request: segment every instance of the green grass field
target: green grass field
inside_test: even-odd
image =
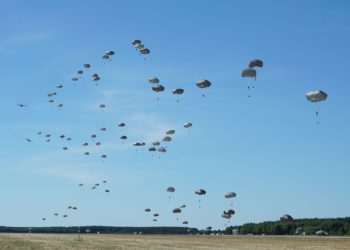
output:
[[[220,236],[160,235],[82,235],[82,240],[78,241],[76,235],[58,234],[5,234],[0,234],[0,249],[31,249],[35,250],[46,249],[137,249],[153,249],[157,250],[184,249],[263,249],[312,249],[316,250],[331,249],[350,249],[350,237],[309,237],[287,236]]]

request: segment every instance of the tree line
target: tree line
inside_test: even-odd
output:
[[[296,219],[288,221],[268,221],[260,223],[248,223],[238,226],[232,226],[225,229],[225,234],[232,234],[232,229],[238,229],[240,234],[250,234],[259,235],[263,234],[268,235],[293,235],[300,234],[311,235],[315,235],[317,231],[321,230],[326,232],[330,235],[341,236],[350,235],[350,217],[343,218],[326,218]]]

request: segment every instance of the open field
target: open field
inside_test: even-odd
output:
[[[0,234],[0,249],[31,249],[35,250],[46,249],[138,249],[164,249],[168,250],[173,249],[316,249],[350,249],[350,237],[309,237],[287,236],[217,236],[163,235],[83,235],[81,241],[77,241],[75,235],[59,234]]]

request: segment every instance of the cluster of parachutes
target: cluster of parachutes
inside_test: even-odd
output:
[[[221,217],[227,219],[229,223],[231,218],[235,213],[235,211],[231,208],[233,207],[233,203],[231,202],[230,208],[224,210],[222,214],[221,213]],[[172,209],[172,214],[176,215],[176,220],[179,221],[179,216],[182,212],[187,206],[186,204],[183,204],[179,206]],[[207,194],[206,190],[200,188],[200,189],[195,190],[194,194],[199,196],[199,201],[198,199],[199,206],[197,207],[201,208],[200,204],[201,202],[201,197]],[[169,202],[171,201],[173,195],[175,192],[175,187],[171,186],[170,186],[166,188],[166,192],[169,193],[169,198],[168,196]],[[236,193],[234,192],[229,192],[224,195],[225,199],[231,199],[236,198]],[[157,222],[158,220],[157,218],[160,216],[158,212],[153,214],[153,222]],[[149,213],[151,212],[151,208],[145,208],[144,211],[145,213]],[[184,225],[190,224],[188,220],[184,220],[181,223]],[[211,230],[213,228],[208,226],[207,230]]]
[[[75,206],[69,205],[67,208],[68,212],[72,212],[74,213],[79,209]],[[54,213],[53,214],[54,217],[59,217],[60,214],[56,212]],[[67,213],[63,213],[62,216],[62,218],[66,218],[68,217]],[[47,220],[46,217],[43,217],[42,220],[45,221]]]
[[[168,149],[167,144],[171,142],[176,132],[174,129],[170,129],[165,132],[163,137],[156,140],[149,144],[148,150],[152,155],[156,152],[162,153],[166,153]],[[262,68],[264,64],[261,59],[256,59],[249,62],[248,67],[241,71],[241,77],[250,79],[254,78],[256,81],[257,73],[257,68]],[[91,64],[85,62],[82,66],[71,79],[75,83],[90,71],[92,81],[97,82],[101,80],[101,76],[95,72],[91,73]],[[87,158],[90,154],[88,148],[92,145],[99,148],[102,144],[96,132],[90,135],[89,141],[85,140],[81,145],[83,149],[83,155]],[[321,90],[314,90],[306,93],[306,99],[311,102],[318,103],[327,100],[327,94]],[[165,86],[161,84],[158,77],[154,76],[148,78],[148,82],[152,84],[152,90],[156,93],[160,93],[165,91]],[[55,85],[55,89],[47,94],[49,104],[55,103],[60,91],[64,90],[64,85],[60,83]],[[140,40],[134,40],[132,43],[139,55],[143,55],[146,61],[146,55],[150,54],[150,49],[146,48]],[[202,96],[205,97],[204,90],[211,86],[211,82],[206,79],[202,79],[195,82],[196,87],[202,90]],[[60,134],[58,138],[68,144],[62,145],[62,151],[69,151],[68,143],[73,139],[64,134]],[[104,63],[109,62],[116,52],[112,50],[108,50],[101,56]],[[221,217],[230,221],[231,217],[236,213],[231,207],[222,212]],[[206,190],[202,189],[197,189],[194,194],[198,196],[198,207],[201,208],[201,198],[206,194]],[[126,125],[123,121],[116,125],[120,128],[122,133],[120,139],[123,143],[128,139],[123,130]],[[186,203],[172,209],[172,213],[176,215],[178,221],[178,216],[186,207]],[[36,135],[42,136],[47,143],[51,141],[52,137],[51,133],[42,133],[40,130]],[[178,97],[184,94],[185,90],[182,88],[174,88],[171,93]],[[131,144],[136,147],[145,147],[148,143],[143,141],[139,141]],[[236,197],[236,193],[230,192],[224,195],[226,199],[232,199]],[[169,187],[165,190],[170,193],[169,198],[171,200],[171,194],[175,192],[175,187]],[[189,130],[192,126],[191,122],[187,122],[182,126]],[[110,191],[106,186],[107,181],[103,180],[104,192],[109,193]],[[20,108],[27,108],[27,104],[19,103],[16,105]],[[153,221],[157,221],[159,216],[158,212],[153,214]],[[100,110],[105,110],[106,105],[102,103],[98,105]],[[90,188],[94,190],[99,188],[101,184],[97,183]],[[107,127],[101,127],[98,132],[103,133],[107,131]],[[65,108],[63,103],[58,102],[57,108],[61,109]],[[104,153],[99,156],[103,160],[107,159],[107,154]],[[248,83],[248,91],[255,87],[252,83]],[[74,206],[69,206],[68,209],[73,211],[78,209]],[[143,210],[147,213],[151,212],[150,207]],[[26,138],[27,142],[33,142],[32,138]],[[188,224],[188,220],[183,220],[182,224]],[[78,186],[82,187],[85,185],[81,182]],[[320,110],[316,109],[316,117]],[[63,218],[67,218],[67,214],[63,214]],[[58,213],[54,213],[54,216],[58,216]],[[248,97],[251,97],[250,92]],[[46,220],[46,218],[41,219]]]
[[[257,67],[263,67],[263,61],[259,59],[255,59],[255,60],[250,61],[248,65],[248,68],[242,70],[241,75],[243,77],[253,78],[256,80],[257,73],[255,69]],[[253,89],[254,87],[254,85],[250,82],[248,82],[248,87],[247,85],[248,91],[249,93],[252,87]],[[252,95],[248,94],[248,98],[252,97],[250,96]]]

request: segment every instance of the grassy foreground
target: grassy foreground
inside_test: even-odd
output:
[[[317,250],[330,249],[350,249],[350,238],[342,237],[319,237],[313,236],[309,237],[289,236],[221,236],[159,235],[83,235],[81,241],[77,241],[76,235],[58,234],[0,234],[0,249],[31,249],[35,250],[46,249],[119,249],[153,249],[157,250],[184,249],[270,249],[313,249]]]

